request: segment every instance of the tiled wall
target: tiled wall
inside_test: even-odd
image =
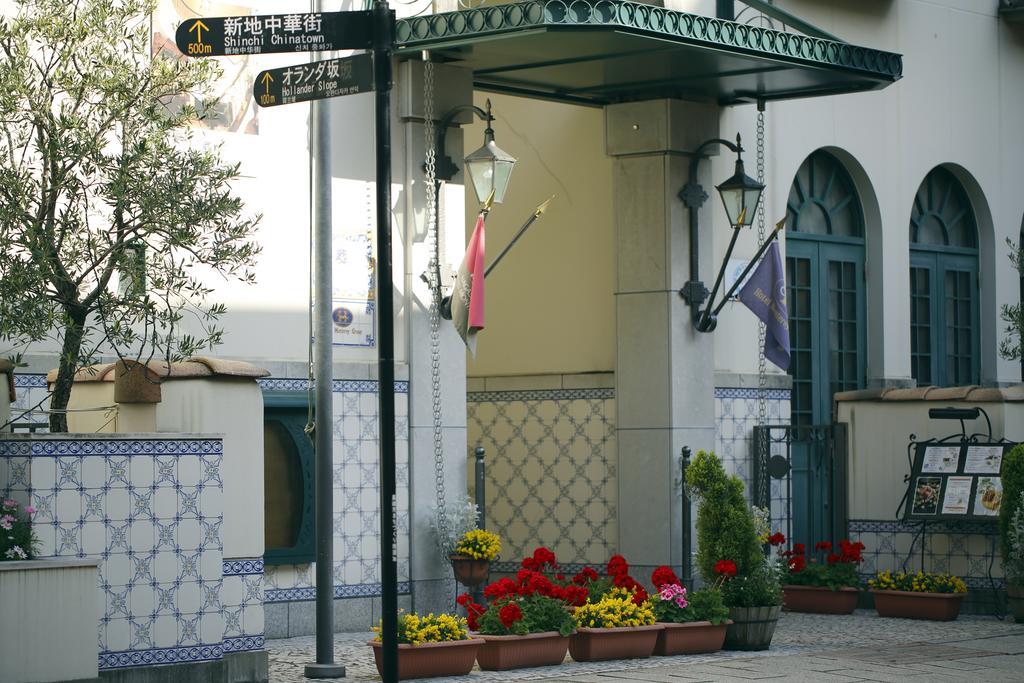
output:
[[[373,380],[338,380],[333,381],[334,439],[333,456],[334,502],[334,594],[336,598],[380,596],[379,552],[380,540],[378,450],[378,383]],[[399,537],[398,554],[400,593],[409,593],[408,382],[400,381],[395,383],[397,484],[398,494],[396,523]],[[315,600],[314,564],[266,566],[264,600],[270,603]],[[268,378],[259,381],[263,390],[307,392],[307,379]]]
[[[617,549],[617,456],[614,421],[615,407],[610,375],[604,387],[582,388],[568,375],[564,385],[576,384],[577,388],[560,388],[470,391],[467,395],[468,440],[471,447],[482,445],[486,451],[486,524],[501,535],[503,544],[501,570],[513,564],[539,544],[550,548],[566,563],[604,563]],[[471,464],[468,476],[474,477]]]
[[[749,488],[751,481],[751,449],[753,430],[758,421],[758,389],[749,387],[715,387],[716,424],[716,439],[715,450],[728,472],[737,474]],[[790,417],[790,393],[788,389],[766,389],[767,423],[772,424],[788,424]]]
[[[35,507],[34,530],[40,541],[40,557],[62,556],[98,558],[103,610],[98,629],[100,670],[158,663],[194,662],[219,659],[226,650],[259,649],[263,645],[262,602],[249,600],[249,624],[239,624],[236,637],[249,639],[239,643],[225,631],[226,603],[223,588],[221,440],[213,438],[134,438],[105,435],[101,438],[42,438],[0,440],[0,487],[7,496]],[[244,596],[236,605],[247,604]]]

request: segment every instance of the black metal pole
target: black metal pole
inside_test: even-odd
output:
[[[382,676],[384,683],[398,683],[396,538],[394,512],[396,490],[393,291],[391,224],[391,142],[390,119],[391,61],[394,38],[395,15],[384,0],[375,0],[373,7],[374,47],[376,175],[377,252],[378,357],[379,363],[379,444],[382,613]]]
[[[759,262],[761,257],[775,239],[785,224],[785,218],[776,224],[775,228],[751,259],[745,268],[736,279],[733,284],[723,297],[721,301],[712,311],[712,315],[717,316],[738,287],[742,284],[747,275]]]
[[[686,476],[688,467],[690,463],[691,449],[687,446],[683,446],[681,454],[681,472],[682,522],[682,581],[687,590],[693,590],[692,563],[691,550],[692,546],[691,537],[691,503],[686,488]]]
[[[478,527],[485,530],[486,520],[485,479],[485,464],[484,460],[485,450],[482,446],[477,446],[475,450],[475,497],[478,510]]]
[[[711,317],[711,309],[725,274],[725,266],[719,272],[708,299],[707,305],[699,316],[696,322],[696,327],[702,331],[715,329],[717,321]],[[731,256],[740,232],[740,227],[733,226],[733,235],[732,235],[723,263],[727,264]]]

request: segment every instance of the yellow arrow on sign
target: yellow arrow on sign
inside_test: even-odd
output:
[[[265,94],[269,95],[269,84],[274,80],[269,72],[265,72],[261,80],[265,87]]]
[[[211,30],[201,20],[197,19],[194,23],[189,29],[189,32],[196,31],[196,39],[197,43],[202,43],[202,30]]]

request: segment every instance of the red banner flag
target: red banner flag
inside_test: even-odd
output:
[[[475,358],[477,332],[484,328],[485,245],[485,212],[481,212],[478,216],[466,253],[457,275],[451,301],[452,319],[457,331]]]

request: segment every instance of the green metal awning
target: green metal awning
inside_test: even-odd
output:
[[[807,97],[880,89],[902,77],[902,55],[818,38],[762,28],[621,0],[531,0],[398,20],[397,37],[399,58],[418,58],[421,50],[430,50],[434,58],[472,68],[477,89],[594,105],[669,97],[732,104],[751,101]]]

